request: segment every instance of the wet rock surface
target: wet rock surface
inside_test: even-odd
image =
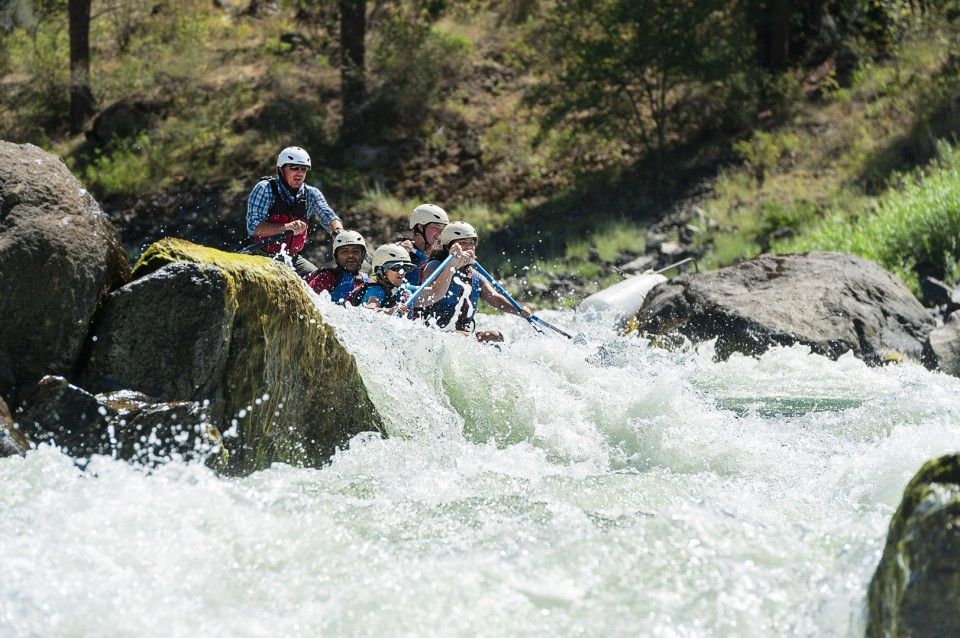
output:
[[[934,321],[920,303],[900,281],[872,262],[845,254],[815,252],[801,255],[767,255],[710,273],[680,276],[655,288],[647,298],[637,317],[639,332],[650,335],[681,335],[695,342],[716,338],[717,357],[725,358],[735,351],[755,356],[776,345],[805,344],[817,353],[835,358],[848,351],[872,364],[903,356],[921,360],[924,338],[934,327]]]
[[[30,445],[28,440],[14,421],[7,404],[0,397],[0,458],[16,455],[22,455],[29,449]]]
[[[905,489],[903,499],[891,522],[883,555],[869,586],[867,637],[874,638],[893,636],[960,636],[960,491],[960,456],[953,454],[927,462]]]
[[[30,144],[21,145],[0,141],[0,392],[15,402],[21,390],[33,386],[45,373],[69,374],[77,364],[94,312],[108,292],[129,280],[130,268],[117,233],[98,205],[59,159]]]
[[[126,391],[111,392],[94,395],[58,376],[46,376],[39,382],[33,394],[27,401],[25,411],[17,417],[18,426],[36,443],[46,442],[57,446],[73,457],[84,458],[97,454],[154,466],[171,461],[203,460],[218,468],[225,465],[227,458],[219,431],[209,422],[201,403],[182,401],[161,402],[141,393]]]
[[[178,240],[162,240],[148,249],[134,270],[135,281],[110,296],[92,337],[90,362],[82,376],[84,384],[98,390],[120,387],[144,392],[162,400],[207,401],[210,421],[222,428],[230,455],[229,472],[244,473],[267,467],[274,462],[319,466],[357,433],[382,430],[380,419],[368,396],[352,356],[342,346],[313,303],[305,286],[290,268],[267,258],[231,254]]]

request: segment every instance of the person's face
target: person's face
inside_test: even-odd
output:
[[[384,266],[383,271],[385,277],[389,283],[395,287],[401,285],[404,281],[406,273],[411,272],[414,268],[413,264],[408,262],[393,262]]]
[[[305,180],[306,173],[310,169],[306,166],[300,165],[285,164],[281,169],[284,181],[289,188],[296,190],[298,190]]]
[[[404,275],[397,271],[390,269],[385,270],[387,280],[392,286],[396,287],[401,285],[404,281]]]
[[[424,228],[424,236],[427,246],[432,246],[436,241],[446,224],[438,223],[428,223]]]
[[[462,251],[475,251],[476,245],[476,240],[472,238],[463,238],[455,241],[451,243],[451,246],[454,245],[458,246]]]
[[[364,258],[365,252],[361,246],[351,245],[339,247],[335,252],[335,261],[338,266],[351,273],[357,273],[360,269]]]

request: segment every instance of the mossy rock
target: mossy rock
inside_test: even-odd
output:
[[[902,501],[891,522],[882,558],[870,584],[868,599],[869,611],[867,634],[868,638],[911,636],[960,636],[960,455],[953,454],[928,461],[906,487]]]
[[[207,401],[211,422],[221,427],[230,455],[229,472],[244,473],[267,467],[275,462],[317,466],[327,461],[335,450],[359,432],[382,431],[381,420],[371,402],[352,356],[345,350],[314,305],[305,286],[291,269],[270,259],[224,252],[172,238],[152,244],[134,267],[134,281],[111,294],[95,326],[89,362],[82,376],[84,385],[100,391],[119,388],[139,390],[162,400]]]

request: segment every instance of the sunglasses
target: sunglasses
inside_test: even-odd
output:
[[[304,165],[295,165],[289,164],[284,167],[295,172],[302,172],[306,173],[309,169],[309,167]]]
[[[403,263],[394,263],[385,265],[384,268],[402,275],[412,271],[413,269],[411,265]]]

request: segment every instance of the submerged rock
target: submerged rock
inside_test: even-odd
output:
[[[960,455],[953,454],[927,462],[906,487],[902,501],[891,522],[883,555],[870,584],[868,599],[869,615],[866,635],[871,638],[891,636],[960,636],[960,507]]]
[[[696,342],[717,338],[716,350],[718,358],[727,358],[733,351],[757,356],[773,345],[805,344],[817,353],[835,358],[848,351],[872,364],[882,363],[900,354],[920,360],[925,336],[934,326],[934,322],[921,304],[898,279],[872,262],[845,254],[821,252],[805,254],[767,255],[710,273],[683,275],[654,288],[637,315],[639,332],[651,335],[680,334]]]
[[[27,439],[14,421],[7,405],[1,397],[0,399],[0,458],[16,455],[23,455],[29,449],[30,445]]]
[[[45,374],[70,374],[77,362],[96,308],[109,291],[129,280],[130,268],[117,233],[97,204],[59,159],[30,144],[21,145],[0,141],[0,393],[15,401],[22,389],[31,387]]]
[[[36,442],[48,442],[58,446],[71,456],[84,457],[99,454],[153,466],[174,460],[180,461],[203,460],[218,468],[226,465],[227,457],[218,429],[210,424],[200,403],[183,401],[160,402],[143,394],[129,391],[118,391],[94,395],[57,376],[47,376],[40,381],[24,412],[17,420],[20,427]]]
[[[275,462],[320,466],[335,450],[361,431],[381,431],[381,421],[368,396],[353,359],[318,312],[301,280],[287,267],[270,259],[228,253],[169,238],[150,246],[134,269],[136,280],[111,294],[95,326],[89,363],[82,376],[84,385],[100,391],[120,387],[142,391],[163,400],[209,401],[210,420],[223,428],[230,455],[229,471],[242,473],[264,468]]]

